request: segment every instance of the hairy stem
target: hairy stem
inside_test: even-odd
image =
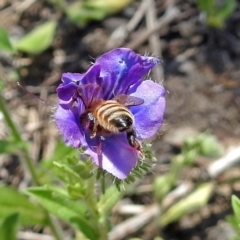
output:
[[[8,126],[10,129],[13,135],[15,142],[21,146],[20,149],[22,153],[22,160],[30,174],[34,185],[39,186],[41,185],[37,175],[35,169],[33,162],[33,161],[29,155],[28,148],[21,136],[16,126],[12,120],[10,115],[6,107],[2,96],[0,94],[0,110],[2,113]],[[54,236],[56,240],[63,240],[63,237],[60,235],[59,230],[56,223],[55,222],[52,218],[50,214],[46,209],[46,215],[48,219],[49,223],[49,227],[51,228],[51,231]]]

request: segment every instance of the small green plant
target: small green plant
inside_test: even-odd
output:
[[[207,133],[203,133],[195,137],[190,137],[185,140],[183,146],[181,153],[177,155],[172,159],[169,172],[163,175],[156,178],[154,183],[155,195],[158,201],[160,203],[166,195],[176,184],[179,178],[181,171],[187,166],[192,166],[195,162],[196,158],[199,156],[217,156],[221,153],[222,149],[215,137]]]
[[[233,240],[240,240],[240,202],[239,198],[234,195],[232,197],[232,206],[234,213],[234,215],[227,216],[227,220],[231,225],[234,230],[235,230],[236,234],[236,236],[230,239]]]
[[[223,28],[226,20],[232,14],[236,7],[237,3],[237,1],[235,0],[198,0],[197,3],[199,8],[206,13],[207,17],[207,19],[206,21],[208,26],[215,28]]]
[[[154,190],[155,196],[157,201],[161,206],[167,194],[176,186],[180,176],[181,172],[185,167],[190,166],[194,164],[197,157],[202,155],[211,157],[216,156],[220,154],[222,149],[215,137],[207,133],[203,133],[195,137],[190,137],[185,140],[183,146],[181,153],[172,159],[169,172],[163,175],[156,178],[154,182]],[[188,195],[185,198],[181,199],[168,208],[159,218],[159,226],[164,227],[170,223],[178,220],[182,217],[195,209],[199,208],[206,205],[212,193],[214,188],[214,183],[210,182],[200,184]]]
[[[51,3],[60,11],[64,13],[68,18],[71,21],[76,25],[83,28],[86,24],[92,20],[96,20],[98,21],[103,19],[107,16],[115,13],[120,11],[130,4],[134,0],[125,0],[121,1],[109,0],[96,0],[74,1],[70,4],[68,1],[60,0],[52,0]],[[36,55],[41,53],[50,47],[52,43],[54,38],[57,25],[57,20],[49,20],[37,26],[33,30],[26,34],[23,38],[18,41],[14,43],[10,40],[8,33],[4,28],[0,28],[0,50],[6,51],[12,53],[20,51],[30,54]]]
[[[55,21],[48,21],[38,26],[30,32],[23,37],[23,38],[16,42],[15,43],[11,42],[10,38],[7,31],[5,29],[1,28],[0,29],[0,49],[12,53],[19,51],[25,52],[31,54],[38,54],[44,51],[51,46],[52,42],[54,38],[57,22]]]

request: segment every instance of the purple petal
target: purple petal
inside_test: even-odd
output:
[[[70,82],[66,84],[60,84],[56,91],[57,91],[57,92],[59,99],[60,99],[64,101],[69,101],[74,95],[76,91],[78,86],[77,85],[75,82]]]
[[[64,85],[69,83],[73,81],[74,82],[80,82],[84,76],[84,74],[74,73],[63,73],[62,76],[62,81]]]
[[[100,80],[100,76],[101,66],[95,63],[93,66],[91,66],[89,70],[85,73],[83,79],[82,77],[81,85],[90,84],[98,84],[99,80]]]
[[[157,131],[162,124],[163,120],[163,117],[165,109],[165,91],[164,87],[149,80],[144,81],[134,89],[134,86],[129,92],[130,96],[135,96],[143,99],[144,103],[138,106],[130,107],[135,119],[135,124],[134,126],[137,133],[139,139],[141,140],[152,137]]]
[[[89,140],[92,142],[88,144],[95,147],[88,148],[84,153],[91,156],[94,163],[98,166],[102,168],[116,177],[120,179],[125,179],[129,175],[131,170],[135,167],[139,156],[137,151],[130,146],[126,139],[126,134],[119,135],[114,135],[107,137],[102,141],[101,146],[95,139]]]
[[[56,122],[61,134],[63,135],[64,140],[66,144],[75,148],[78,148],[82,146],[86,146],[86,142],[85,140],[83,128],[80,125],[80,112],[78,108],[76,106],[71,109],[66,110],[59,105],[54,115]]]
[[[104,54],[97,59],[95,64],[101,65],[101,71],[102,83],[100,83],[103,89],[103,94],[105,99],[110,99],[119,94],[125,94],[131,85],[135,84],[138,80],[142,78],[150,69],[160,62],[158,58],[143,56],[137,54],[130,49],[124,48],[118,48]]]
[[[81,96],[81,100],[83,101],[85,107],[92,106],[94,105],[94,103],[102,99],[103,99],[102,92],[102,90],[99,85],[93,84],[86,84],[79,88],[78,91],[79,96]]]

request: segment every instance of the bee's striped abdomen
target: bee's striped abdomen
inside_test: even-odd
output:
[[[115,133],[124,131],[128,129],[132,126],[133,122],[133,116],[131,112],[125,107],[114,100],[110,100],[100,103],[95,109],[94,113],[96,118],[97,118],[99,125],[100,125],[105,129],[111,132],[115,132]]]

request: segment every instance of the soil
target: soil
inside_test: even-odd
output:
[[[186,1],[178,0],[173,4],[179,11],[177,17],[155,33],[161,51],[155,52],[150,38],[134,47],[137,52],[144,54],[148,52],[163,59],[162,68],[165,76],[159,79],[156,72],[152,73],[151,78],[164,85],[168,92],[167,97],[167,105],[164,124],[154,140],[154,148],[158,162],[152,172],[139,185],[149,185],[157,175],[165,172],[173,156],[180,151],[184,138],[189,135],[207,131],[214,135],[226,149],[239,144],[240,140],[240,116],[239,112],[240,102],[240,37],[239,33],[240,19],[240,2],[232,15],[227,20],[223,29],[212,29],[206,25],[203,14],[197,7],[195,1],[191,0]],[[53,123],[49,122],[52,106],[57,101],[55,91],[63,72],[82,72],[86,71],[91,61],[107,50],[113,31],[123,24],[127,24],[142,2],[136,1],[119,13],[108,17],[100,21],[89,22],[85,27],[77,27],[63,14],[54,6],[43,1],[35,1],[21,11],[15,7],[20,1],[6,0],[0,3],[0,26],[5,27],[13,38],[17,39],[47,19],[58,18],[58,25],[55,39],[51,47],[42,53],[35,56],[19,53],[14,56],[0,53],[0,73],[5,83],[3,94],[12,113],[13,117],[25,139],[32,142],[32,157],[36,161],[43,157],[49,156],[53,150],[59,135]],[[239,196],[239,189],[233,182],[226,185],[226,194],[216,191],[207,205],[199,211],[188,215],[177,222],[173,223],[161,231],[161,235],[166,240],[228,239],[232,232],[231,226],[225,221],[225,217],[232,212],[230,204],[230,198],[233,192]],[[21,188],[28,185],[24,172],[16,156],[0,158],[0,178],[2,182]],[[120,45],[128,46],[136,41],[140,35],[148,30],[144,18]],[[160,233],[159,229],[152,222],[133,236],[148,240],[152,239]],[[154,202],[152,194],[147,192],[141,195],[134,195],[126,196],[135,204],[150,204]],[[51,103],[46,105],[33,97],[25,94],[22,90],[17,88],[14,79],[17,74],[22,85],[30,91]],[[167,1],[156,1],[156,15],[158,20],[162,18],[168,6]],[[1,127],[0,136],[6,136],[8,131]],[[231,180],[231,172],[225,183]],[[189,177],[183,174],[182,181]],[[204,159],[209,164],[212,159]],[[6,21],[5,13],[10,17]],[[220,190],[224,183],[219,183]],[[190,168],[190,172],[194,175],[194,171]]]

